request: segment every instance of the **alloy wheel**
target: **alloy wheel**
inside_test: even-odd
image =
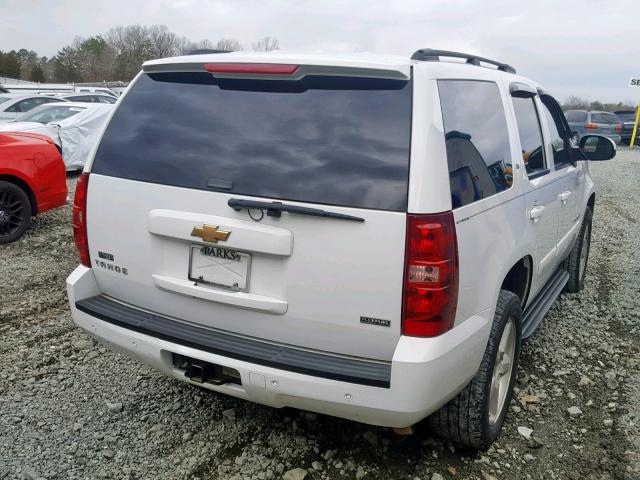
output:
[[[516,330],[514,318],[510,316],[504,328],[500,341],[492,374],[489,402],[489,423],[493,425],[498,422],[505,405],[514,366],[514,357],[516,349]]]
[[[19,230],[25,221],[24,206],[21,200],[17,195],[10,191],[5,190],[0,192],[0,238],[4,238],[9,237]]]

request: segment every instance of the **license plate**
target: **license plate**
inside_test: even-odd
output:
[[[250,265],[251,261],[251,255],[246,253],[235,250],[213,246],[206,246],[194,245],[191,250],[189,274],[189,279],[196,282],[210,284],[219,287],[237,291],[247,291]]]

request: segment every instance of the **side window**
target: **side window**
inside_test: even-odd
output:
[[[533,97],[512,97],[513,104],[516,116],[516,120],[520,139],[521,151],[526,170],[530,178],[534,178],[548,173],[548,169],[545,159],[541,129],[537,110]]]
[[[571,161],[569,156],[568,141],[563,122],[557,115],[561,115],[556,107],[555,101],[546,97],[541,97],[545,119],[551,136],[547,140],[547,144],[550,144],[553,152],[553,157],[554,165],[558,166],[570,164]]]
[[[464,206],[495,194],[511,187],[513,179],[508,135],[504,108],[499,90],[495,82],[459,80],[439,80],[438,85],[442,110],[453,209]]]

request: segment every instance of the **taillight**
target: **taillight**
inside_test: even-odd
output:
[[[87,196],[89,180],[89,173],[83,173],[79,178],[76,186],[73,210],[73,228],[75,243],[83,266],[91,267],[87,234],[86,211]]]
[[[622,130],[622,126],[621,124],[617,124],[616,126],[615,124],[615,131],[617,132],[621,132]]]
[[[232,74],[259,75],[293,75],[298,69],[300,65],[284,64],[259,64],[237,63],[211,63],[204,65],[205,70],[211,73]]]
[[[407,214],[407,228],[403,293],[402,331],[405,336],[433,337],[444,333],[452,328],[456,310],[458,290],[458,273],[457,242],[452,211],[447,213],[421,215]]]
[[[587,123],[589,124],[585,124],[584,127],[586,129],[598,129],[598,125],[591,123]]]

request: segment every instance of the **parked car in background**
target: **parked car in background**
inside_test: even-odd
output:
[[[110,95],[116,98],[118,96],[114,91],[109,88],[105,87],[78,86],[75,87],[75,92],[80,93],[98,93],[103,94]]]
[[[621,121],[614,113],[601,111],[573,110],[569,110],[565,112],[565,116],[571,128],[578,141],[582,136],[596,134],[605,136],[612,139],[617,143],[621,143],[621,132],[622,128]]]
[[[94,144],[101,129],[112,110],[114,106],[109,104],[99,104],[72,102],[66,102],[60,99],[58,103],[52,103],[38,107],[12,121],[0,126],[0,131],[23,131],[48,135],[58,147],[61,152],[67,170],[77,170],[83,168],[88,154]]]
[[[98,93],[88,93],[82,94],[75,93],[71,94],[64,94],[59,96],[68,101],[74,102],[89,103],[116,104],[117,99],[115,96]]]
[[[109,88],[105,87],[88,86],[63,83],[21,83],[19,84],[3,84],[2,87],[12,93],[25,94],[46,94],[83,93],[98,93],[110,95],[115,97],[119,96]]]
[[[21,237],[30,224],[32,217],[65,204],[67,195],[65,167],[61,156],[52,139],[44,135],[10,132],[12,133],[0,133],[0,244],[10,243]]]
[[[0,94],[0,123],[8,122],[15,119],[23,113],[27,112],[37,107],[48,103],[66,101],[58,97],[33,94],[10,94]]]
[[[618,111],[614,112],[620,120],[622,125],[620,134],[623,143],[630,143],[634,127],[635,120],[636,116],[636,111],[630,110],[624,111]],[[636,134],[637,137],[640,132],[640,125],[638,131]],[[638,140],[636,136],[636,145]]]

